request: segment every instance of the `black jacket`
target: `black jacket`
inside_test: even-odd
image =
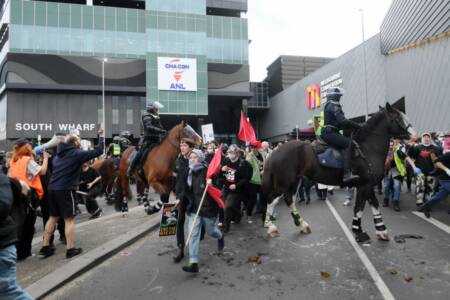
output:
[[[207,169],[205,165],[202,169],[192,173],[192,186],[190,187],[186,184],[185,197],[188,202],[187,207],[187,213],[194,214],[196,213],[198,208],[206,186],[206,177]],[[207,218],[214,218],[218,215],[218,211],[219,207],[217,203],[206,192],[205,198],[199,213],[199,216]]]
[[[247,186],[248,182],[251,177],[251,173],[249,176],[249,169],[245,159],[239,158],[236,162],[232,162],[230,159],[226,158],[222,165],[222,166],[227,166],[231,171],[222,172],[224,176],[224,184],[223,188],[225,193],[230,192],[243,192]],[[236,186],[236,190],[229,190],[229,186],[233,184],[237,185]],[[251,166],[250,169],[251,171]]]
[[[427,175],[434,170],[434,164],[432,159],[431,154],[434,154],[438,158],[441,154],[440,149],[432,144],[428,146],[422,145],[424,144],[421,144],[410,147],[408,151],[408,156],[415,160],[416,167],[420,168],[423,173]]]
[[[334,127],[337,131],[345,129],[353,128],[357,129],[361,127],[359,124],[346,118],[343,111],[340,103],[336,101],[327,101],[324,110],[324,126],[329,126]]]
[[[50,180],[48,190],[77,190],[79,183],[79,179],[81,172],[81,168],[82,164],[102,154],[103,150],[104,138],[99,138],[100,142],[94,150],[85,151],[74,147],[75,146],[64,143],[60,143],[57,148],[57,154],[52,163],[52,167],[53,171]]]
[[[10,179],[3,174],[0,173],[0,250],[15,243],[17,239],[17,229],[15,224],[13,220],[10,216],[13,204],[13,195],[10,182]]]
[[[161,135],[166,133],[166,131],[163,127],[161,123],[160,119],[158,115],[154,115],[147,112],[145,112],[142,116],[142,122],[144,130],[144,136],[149,137],[160,137]]]
[[[180,155],[175,162],[175,164],[173,172],[173,191],[175,194],[177,199],[183,200],[187,184],[187,180],[189,171],[189,160],[185,158],[180,154]]]

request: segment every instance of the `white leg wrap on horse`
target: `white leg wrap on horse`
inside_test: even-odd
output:
[[[380,215],[380,213],[379,209],[378,209],[373,206],[371,206],[373,216],[374,215]]]

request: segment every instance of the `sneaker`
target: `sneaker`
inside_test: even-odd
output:
[[[99,208],[98,210],[97,208],[97,211],[91,215],[90,219],[95,219],[101,217],[103,215],[103,211]]]
[[[221,222],[219,222],[217,226],[219,227],[223,227],[223,223]]]
[[[53,249],[49,246],[44,246],[40,249],[39,254],[40,257],[41,255],[41,258],[46,258],[53,255],[55,251],[54,249]]]
[[[225,245],[224,241],[224,237],[223,235],[221,239],[218,239],[218,251],[222,251],[223,250]]]
[[[430,213],[430,209],[424,204],[420,206],[419,206],[417,211],[424,213],[424,215],[427,217],[425,218],[429,218],[431,217]]]
[[[347,199],[343,204],[345,206],[350,206],[351,204],[351,200]]]
[[[186,272],[193,273],[198,273],[199,271],[198,264],[196,263],[190,263],[189,265],[185,266],[182,267],[182,270]]]
[[[73,257],[82,253],[82,248],[70,248],[72,249],[67,249],[66,254],[66,258],[69,259]]]

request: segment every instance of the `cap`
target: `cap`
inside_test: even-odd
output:
[[[429,136],[431,139],[431,134],[428,132],[424,132],[422,135],[422,137],[427,136]]]
[[[18,145],[16,146],[21,147],[27,144],[31,144],[30,145],[32,144],[29,140],[25,139],[21,138],[23,139],[19,139],[15,141],[14,145]]]

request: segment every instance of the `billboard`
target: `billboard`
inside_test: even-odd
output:
[[[179,91],[197,91],[197,63],[196,59],[188,58],[160,57],[158,57],[158,90]]]

